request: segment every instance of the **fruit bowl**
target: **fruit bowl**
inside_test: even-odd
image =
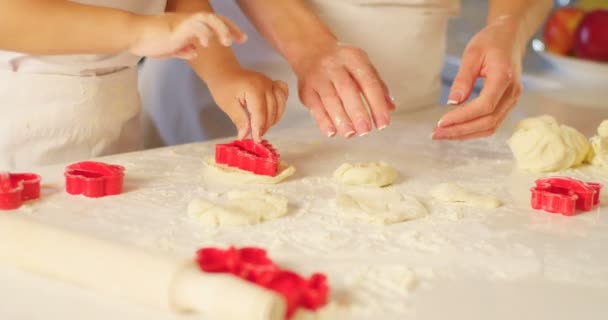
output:
[[[572,81],[588,84],[601,84],[605,85],[608,81],[608,63],[578,58],[570,56],[556,54],[546,50],[544,42],[540,39],[534,39],[532,42],[532,47],[534,51],[553,66],[556,73],[569,77]]]

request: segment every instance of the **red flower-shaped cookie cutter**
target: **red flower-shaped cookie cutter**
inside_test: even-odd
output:
[[[39,175],[30,173],[16,173],[0,172],[0,210],[11,210],[19,208],[23,203],[24,201],[36,199],[40,197],[40,184],[41,178]]]
[[[112,165],[99,162],[87,161],[69,165],[66,169],[64,175],[66,179],[66,190],[69,194],[76,195],[81,194],[85,196],[94,198],[112,195],[116,195],[122,193],[124,172],[124,167],[117,165]]]
[[[600,193],[602,186],[600,183],[586,182],[566,177],[548,177],[536,181],[536,186],[531,189],[532,196],[531,203],[533,209],[542,210],[552,213],[559,213],[567,216],[571,216],[575,214],[577,210],[584,211],[589,211],[599,204]]]
[[[277,173],[279,162],[279,154],[268,141],[262,140],[259,144],[250,139],[236,140],[230,143],[224,144],[217,144],[215,156],[216,163],[221,164],[262,175],[275,176]]]
[[[300,307],[314,311],[327,304],[329,292],[326,275],[314,273],[310,278],[306,279],[295,273],[277,266],[268,258],[265,250],[253,247],[238,249],[231,247],[226,250],[214,248],[204,248],[197,251],[197,262],[203,271],[213,273],[230,273],[243,279],[273,291],[284,297],[287,305],[286,320],[292,317],[296,310]]]

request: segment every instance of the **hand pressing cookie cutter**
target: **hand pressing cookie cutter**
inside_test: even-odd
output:
[[[86,161],[72,164],[67,167],[64,174],[66,181],[66,192],[75,196],[81,194],[87,197],[96,198],[105,196],[116,195],[122,193],[123,187],[124,167],[118,165],[114,165],[98,162]]]
[[[599,183],[585,182],[571,178],[565,177],[549,177],[536,180],[536,186],[531,189],[532,196],[531,201],[532,208],[538,210],[543,210],[552,213],[559,213],[566,216],[571,216],[575,214],[577,210],[584,211],[590,211],[599,204],[600,192],[603,186]]]
[[[303,308],[315,311],[327,304],[330,291],[326,276],[317,272],[307,279],[294,272],[280,268],[268,256],[264,249],[249,247],[238,249],[231,247],[225,250],[216,248],[205,248],[198,250],[196,260],[202,271],[212,273],[229,273],[247,281],[273,291],[284,297],[287,305],[286,319],[290,319],[298,308]]]
[[[40,198],[40,184],[41,178],[39,175],[31,173],[16,173],[0,172],[0,210],[12,210],[17,209],[26,201]]]
[[[279,154],[268,141],[262,140],[259,144],[250,139],[243,140],[236,140],[230,143],[224,144],[217,144],[216,147],[215,159],[217,164],[221,164],[247,171],[260,175],[276,176],[279,164]]]

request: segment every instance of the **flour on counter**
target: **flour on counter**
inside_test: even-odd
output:
[[[336,206],[342,213],[370,223],[391,224],[416,219],[427,215],[429,211],[416,198],[391,190],[378,190],[361,189],[357,190],[351,190],[338,195],[336,198]]]
[[[288,211],[288,201],[286,197],[270,193],[266,191],[249,191],[247,192],[233,192],[228,195],[228,200],[223,203],[212,203],[202,199],[195,199],[191,201],[188,207],[188,215],[207,225],[235,226],[252,225],[260,223],[264,221],[276,219],[286,215]]]
[[[497,208],[502,205],[501,201],[491,196],[487,196],[472,192],[454,183],[443,183],[435,186],[431,191],[432,197],[443,202],[453,203],[457,203],[473,207],[482,208]]]
[[[546,115],[539,117],[524,119],[517,126],[513,136],[507,141],[517,162],[519,168],[535,172],[547,172],[564,170],[579,165],[586,161],[591,147],[587,138],[575,129],[571,127],[559,124],[555,118]]]
[[[273,177],[271,176],[259,175],[246,171],[216,163],[214,159],[210,157],[204,160],[205,169],[204,171],[206,179],[210,179],[216,182],[227,184],[277,184],[283,181],[295,173],[295,167],[283,162],[280,163],[277,175]]]
[[[384,187],[393,184],[397,178],[398,174],[396,169],[383,162],[373,162],[369,163],[364,163],[354,164],[346,163],[341,165],[334,173],[334,178],[343,185],[379,187]]]

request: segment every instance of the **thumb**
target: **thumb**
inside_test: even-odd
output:
[[[448,99],[447,104],[454,105],[459,105],[468,99],[474,87],[475,82],[480,73],[482,56],[477,50],[466,49],[463,55],[459,70],[453,82]]]

